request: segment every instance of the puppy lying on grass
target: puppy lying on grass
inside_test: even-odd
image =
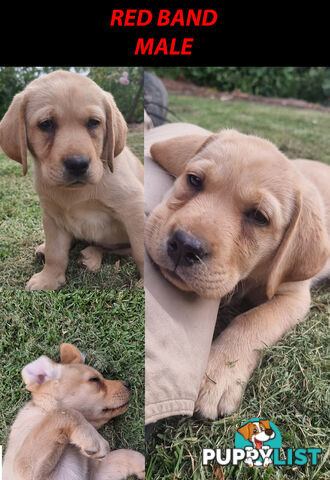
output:
[[[254,307],[236,318],[213,342],[206,371],[195,407],[202,416],[213,419],[220,415],[230,414],[238,406],[244,387],[257,363],[264,345],[273,345],[291,328],[305,317],[310,307],[310,289],[313,282],[330,274],[330,229],[330,167],[315,161],[301,160],[290,160],[270,142],[255,136],[242,134],[234,130],[224,130],[217,134],[189,135],[189,124],[174,124],[155,128],[152,135],[163,140],[152,144],[150,151],[153,159],[176,179],[172,188],[151,213],[146,224],[145,239],[147,251],[166,279],[182,290],[194,292],[201,297],[219,299],[224,303],[239,301],[245,296]]]
[[[22,374],[26,387],[32,394],[32,400],[21,409],[12,427],[3,466],[3,480],[119,480],[135,474],[139,479],[144,479],[144,456],[136,451],[122,449],[110,452],[109,444],[96,430],[111,419],[127,411],[130,398],[130,387],[128,382],[105,380],[100,373],[91,367],[84,365],[84,358],[77,348],[69,344],[62,344],[60,348],[61,363],[56,363],[44,355],[23,368]]]

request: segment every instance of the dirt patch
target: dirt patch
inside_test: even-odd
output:
[[[133,130],[131,131],[138,130],[143,130],[144,126],[144,123],[142,122],[140,123],[128,123],[127,125],[129,130]]]
[[[322,105],[313,103],[298,99],[290,98],[267,97],[256,95],[251,95],[241,92],[239,89],[232,92],[222,92],[211,88],[198,86],[186,81],[169,79],[170,78],[161,78],[168,92],[173,94],[197,96],[206,98],[217,99],[221,101],[228,101],[239,100],[265,104],[292,108],[307,109],[321,111],[330,113],[330,107],[326,107]]]

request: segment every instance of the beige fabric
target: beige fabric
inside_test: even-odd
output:
[[[208,300],[178,290],[164,279],[146,253],[145,264],[146,315],[146,405],[145,418],[146,424],[174,415],[192,415],[199,390],[200,385],[207,363],[219,304],[219,300]],[[155,128],[145,133],[145,211],[147,216],[161,200],[164,195],[171,187],[174,179],[152,161],[149,155],[149,148],[154,142],[189,133],[195,133],[209,136],[209,131],[187,124],[174,124]]]

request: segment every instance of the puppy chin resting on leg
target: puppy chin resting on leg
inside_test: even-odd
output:
[[[202,416],[213,419],[233,412],[239,404],[244,386],[249,379],[260,357],[260,350],[266,345],[273,345],[291,328],[305,317],[310,307],[310,288],[312,283],[330,274],[329,245],[330,167],[322,163],[305,160],[290,160],[270,142],[255,136],[242,134],[234,130],[224,130],[217,134],[201,135],[189,135],[189,124],[181,124],[175,129],[171,124],[172,137],[153,144],[150,150],[153,159],[176,179],[172,188],[149,216],[146,225],[145,242],[148,253],[165,278],[181,290],[195,293],[204,298],[220,299],[224,303],[247,298],[254,307],[233,319],[231,323],[213,342],[206,371],[195,407],[196,411]],[[166,137],[169,126],[155,128],[161,137]],[[186,135],[177,136],[181,126]]]

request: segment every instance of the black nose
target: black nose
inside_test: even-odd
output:
[[[199,262],[202,263],[201,260],[206,256],[206,252],[201,242],[197,238],[193,237],[182,231],[179,230],[174,232],[167,242],[167,252],[169,256],[174,262],[176,266],[181,265],[187,266],[191,266]]]
[[[86,173],[87,170],[89,166],[90,161],[88,157],[75,155],[76,156],[70,156],[65,158],[64,163],[66,170],[73,176],[80,176]]]
[[[126,381],[124,381],[123,384],[129,391],[131,389],[131,385],[130,382]]]

